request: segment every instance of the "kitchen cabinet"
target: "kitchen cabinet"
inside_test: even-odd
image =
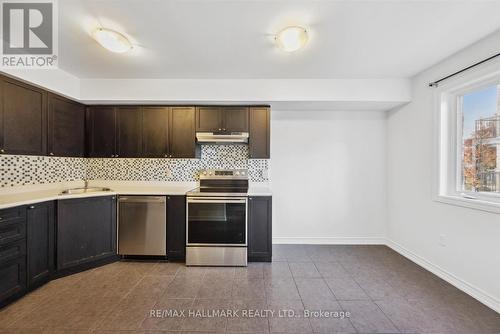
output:
[[[249,126],[249,157],[253,159],[270,159],[270,107],[250,107]]]
[[[249,197],[248,204],[248,261],[253,262],[272,262],[272,197],[268,196],[256,196],[254,197]]]
[[[90,157],[115,157],[116,120],[116,112],[115,107],[109,106],[92,106],[87,109],[87,155]]]
[[[142,111],[140,107],[130,106],[132,107],[120,107],[116,108],[116,135],[117,133],[116,142],[116,152],[115,157],[132,158],[142,156],[142,147],[143,126]]]
[[[27,283],[29,288],[37,287],[50,280],[54,270],[55,260],[55,233],[54,210],[54,206],[53,202],[45,202],[27,206]]]
[[[223,127],[222,122],[222,109],[219,107],[196,107],[196,132],[221,132]]]
[[[57,271],[76,270],[90,265],[95,262],[116,256],[116,203],[115,196],[101,196],[96,197],[62,200],[58,201],[57,216]]]
[[[11,154],[36,155],[45,155],[47,151],[47,92],[38,88],[0,75],[0,153]]]
[[[197,150],[195,138],[195,107],[170,107],[169,130],[170,135],[169,140],[169,156],[176,158],[196,158],[199,152]]]
[[[249,107],[225,107],[224,110],[224,123],[223,127],[224,131],[229,132],[249,132],[249,125],[248,127],[249,120]]]
[[[169,118],[170,108],[166,107],[143,107],[142,114],[142,131],[143,129],[142,137],[143,149],[142,156],[144,157],[155,158],[168,157],[169,153]]]
[[[89,157],[122,157],[127,158],[150,157],[191,158],[199,156],[195,140],[195,107],[124,107],[99,106],[88,108],[87,117],[88,130],[87,149]]]
[[[54,94],[49,94],[48,99],[48,130],[47,147],[48,155],[53,156],[76,157],[83,157],[85,154],[85,106],[81,104],[59,96]]]
[[[171,261],[185,261],[186,234],[186,196],[167,196],[167,258]]]
[[[26,261],[26,208],[23,206],[10,209],[0,210],[0,307],[21,296],[25,293],[27,288]]]
[[[196,131],[199,132],[248,132],[248,123],[249,107],[197,107],[196,112]]]

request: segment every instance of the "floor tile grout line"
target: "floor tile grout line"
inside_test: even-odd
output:
[[[287,264],[291,273],[292,279],[299,295],[302,306],[302,309],[305,310],[305,305],[301,294],[300,293],[299,289],[294,276],[292,272],[291,271],[290,265],[288,261],[287,260]],[[307,319],[307,323],[309,324],[309,328],[310,328],[312,334],[314,332],[313,329],[310,319]]]
[[[353,276],[345,267],[340,261],[339,263],[340,265],[353,281],[359,286],[359,285],[355,280]],[[360,332],[356,327],[350,317],[349,316],[349,320],[353,328],[355,329],[356,333],[360,333]],[[339,304],[342,310],[342,311],[346,312],[345,308],[344,308],[339,299]],[[369,298],[371,297],[367,295]],[[362,290],[364,291],[363,288]],[[366,292],[365,293],[366,295]]]
[[[357,284],[360,289],[363,290],[370,300],[384,315],[398,331],[399,333],[403,333],[402,332],[396,325],[393,321],[380,307],[372,297],[359,283],[354,276],[353,274],[352,277],[353,281]]]

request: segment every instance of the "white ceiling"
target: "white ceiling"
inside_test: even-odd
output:
[[[202,0],[59,0],[59,67],[81,78],[339,78],[383,78],[411,76],[500,28],[500,1],[405,1],[354,1]],[[310,30],[310,41],[306,48],[295,53],[287,54],[275,48],[272,42],[272,35],[281,28],[290,24],[303,25]],[[113,54],[100,47],[88,34],[99,25],[118,30],[129,37],[138,46],[128,54]]]

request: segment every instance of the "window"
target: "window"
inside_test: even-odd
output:
[[[458,187],[460,191],[467,192],[487,192],[500,193],[500,85],[496,84],[481,88],[475,91],[467,93],[462,95],[458,104],[460,107],[458,111],[461,117],[461,137],[460,162],[461,181]]]
[[[490,72],[487,76],[465,82],[464,78],[457,83],[438,88],[436,92],[437,103],[439,110],[436,124],[438,148],[437,161],[436,200],[448,203],[500,213],[500,73],[494,75]]]

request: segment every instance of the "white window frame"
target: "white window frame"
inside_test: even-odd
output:
[[[435,201],[489,212],[500,213],[500,193],[474,192],[466,192],[458,189],[462,181],[462,154],[458,155],[458,149],[462,147],[462,129],[461,118],[458,120],[460,96],[482,88],[500,83],[500,61],[490,65],[449,80],[435,88],[434,96],[435,110],[435,131],[434,136],[435,148],[435,160],[433,197]]]

